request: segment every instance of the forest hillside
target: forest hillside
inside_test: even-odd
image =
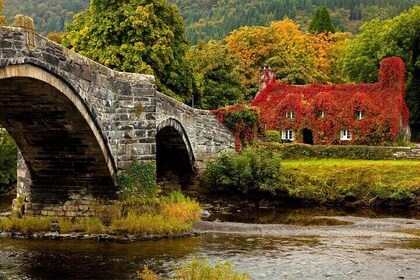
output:
[[[267,25],[272,21],[283,19],[287,17],[292,19],[306,29],[317,7],[327,7],[330,11],[333,23],[337,31],[344,31],[354,33],[358,33],[358,27],[365,21],[377,18],[382,19],[391,18],[416,5],[420,5],[420,0],[269,0],[265,1],[255,0],[168,0],[169,3],[177,5],[185,21],[187,38],[193,45],[199,40],[222,39],[232,31],[242,26]],[[75,0],[71,1],[61,0],[5,0],[4,12],[10,23],[16,14],[20,13],[28,15],[34,18],[38,31],[44,35],[53,31],[64,31],[65,22],[71,22],[74,15],[88,7],[89,0]]]

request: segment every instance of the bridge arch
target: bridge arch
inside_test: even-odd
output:
[[[176,173],[170,175],[176,175],[180,181],[188,181],[195,170],[195,155],[189,138],[186,131],[180,121],[172,117],[162,120],[157,126],[156,141],[156,151],[157,171],[158,177],[165,177],[168,171]]]
[[[68,200],[70,196],[76,196],[81,193],[102,197],[114,197],[116,190],[115,178],[116,170],[114,160],[105,137],[84,102],[73,88],[64,80],[37,66],[29,64],[7,65],[0,69],[0,121],[16,142],[21,151],[32,180],[31,191],[31,201],[37,203],[59,203]]]

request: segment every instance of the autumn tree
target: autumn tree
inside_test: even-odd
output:
[[[167,4],[166,0],[114,0],[110,1],[92,0],[88,9],[77,15],[73,23],[67,26],[67,32],[62,41],[64,45],[113,69],[130,72],[150,74],[155,75],[158,89],[169,95],[184,101],[190,100],[195,86],[195,82],[191,67],[185,60],[185,54],[189,46],[184,35],[183,21],[175,6]]]
[[[200,87],[198,92],[197,107],[204,109],[214,109],[241,102],[244,100],[243,93],[244,88],[242,84],[240,75],[236,68],[238,62],[240,58],[228,52],[226,46],[220,41],[212,40],[208,42],[201,41],[196,45],[190,48],[187,54],[187,58],[193,66],[194,70],[198,75]]]
[[[338,82],[343,82],[341,76],[340,69],[335,61],[348,34],[341,33],[329,34],[313,34],[302,32],[296,24],[290,19],[273,22],[267,27],[258,26],[252,27],[243,27],[233,32],[225,39],[229,51],[240,56],[241,60],[238,65],[242,75],[246,89],[246,98],[251,99],[257,91],[259,69],[264,66],[273,66],[276,70],[277,79],[285,83],[298,84]]]
[[[3,8],[4,0],[0,0],[0,25],[2,25],[6,24],[6,19],[4,15],[3,14]]]
[[[407,73],[407,88],[406,101],[410,111],[410,121],[414,134],[414,138],[420,139],[420,7],[418,6],[406,13],[404,13],[392,19],[384,20],[373,20],[363,25],[361,29],[361,33],[348,43],[346,54],[342,59],[342,64],[345,72],[352,81],[359,82],[373,82],[377,80],[378,67],[380,62],[384,57],[391,56],[399,56],[405,61]]]
[[[332,23],[329,12],[328,12],[327,8],[323,7],[319,8],[315,11],[315,15],[309,26],[309,32],[318,34],[321,33],[335,33],[335,29]]]

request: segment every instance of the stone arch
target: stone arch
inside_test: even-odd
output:
[[[166,127],[170,127],[174,129],[178,132],[182,139],[188,152],[189,159],[191,164],[191,167],[194,168],[195,157],[193,149],[191,143],[187,134],[181,122],[176,119],[171,117],[172,118],[168,118],[161,122],[157,125],[157,133],[158,133],[163,129]]]
[[[168,118],[159,123],[157,127],[156,142],[157,147],[156,151],[157,169],[158,176],[164,175],[165,169],[168,168],[175,172],[178,180],[182,183],[182,181],[187,182],[190,178],[191,174],[195,172],[195,156],[188,136],[182,124],[174,118]]]
[[[106,139],[87,106],[75,90],[64,80],[37,66],[29,64],[7,65],[0,69],[0,117],[5,127],[15,140],[21,151],[32,179],[31,196],[33,202],[58,203],[68,200],[70,196],[77,197],[82,193],[102,197],[111,197],[115,194],[116,188],[115,176],[116,172],[116,166]],[[54,184],[59,185],[54,187],[54,191],[50,191]]]

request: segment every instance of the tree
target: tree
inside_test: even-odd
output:
[[[92,0],[89,8],[76,16],[75,21],[67,27],[67,32],[62,41],[64,45],[113,69],[130,72],[150,74],[155,75],[158,89],[169,95],[186,102],[190,100],[196,82],[190,65],[186,62],[184,57],[189,46],[185,38],[183,22],[175,6],[167,4],[166,0],[114,0],[110,1]]]
[[[321,33],[335,33],[335,29],[333,25],[328,11],[327,8],[323,7],[322,8],[318,8],[315,13],[315,15],[309,26],[309,32],[318,34]]]
[[[253,97],[257,91],[257,85],[259,69],[264,66],[273,66],[276,70],[276,75],[279,80],[286,83],[296,84],[342,82],[339,69],[335,61],[347,35],[343,33],[327,34],[311,34],[300,31],[299,26],[289,19],[273,22],[267,27],[256,26],[252,27],[243,27],[231,33],[231,35],[225,38],[229,51],[241,57],[238,67],[239,68],[246,87],[246,98],[249,99]]]
[[[4,0],[0,0],[0,25],[2,25],[6,24],[6,19],[3,14],[3,8]]]
[[[348,43],[346,53],[341,62],[345,72],[352,81],[359,82],[373,82],[377,80],[377,75],[380,61],[385,57],[390,56],[398,56],[402,58],[406,64],[407,76],[407,88],[406,101],[410,111],[410,122],[413,132],[414,138],[420,139],[420,34],[420,7],[418,6],[405,13],[404,13],[392,19],[384,20],[373,20],[363,25],[361,29],[361,33]]]
[[[194,70],[199,76],[200,86],[198,95],[197,107],[204,109],[215,109],[236,103],[243,102],[244,98],[243,94],[244,88],[242,84],[240,75],[236,68],[240,58],[230,53],[229,53],[225,45],[220,41],[212,40],[208,42],[201,41],[196,45],[191,47],[187,55],[187,58],[193,66]]]

